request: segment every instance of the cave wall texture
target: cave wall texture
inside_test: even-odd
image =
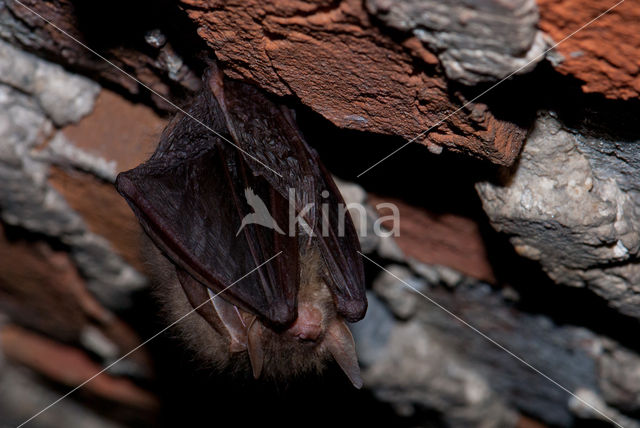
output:
[[[368,413],[372,423],[388,417],[395,426],[500,427],[582,426],[588,422],[611,423],[584,403],[501,349],[499,344],[627,428],[640,426],[640,135],[640,4],[627,0],[580,29],[617,3],[606,0],[317,0],[223,1],[209,0],[117,1],[94,4],[71,0],[0,0],[0,426],[16,426],[144,341],[165,325],[156,318],[140,248],[141,228],[113,187],[116,174],[147,159],[171,113],[197,90],[207,59],[215,57],[229,77],[251,82],[296,108],[301,128],[335,175],[347,202],[365,203],[371,219],[387,214],[374,208],[382,202],[394,202],[401,212],[400,237],[361,237],[362,250],[394,275],[367,263],[369,311],[365,319],[353,326],[365,383],[363,395],[355,396],[342,382],[328,384],[329,406],[349,396],[353,412]],[[158,346],[144,346],[29,423],[41,427],[175,426],[173,418],[207,414],[195,387],[167,371],[191,372],[189,355],[170,356],[180,344],[167,339]],[[493,343],[432,303],[430,298],[491,338]],[[412,144],[361,176],[363,171],[410,140]],[[216,388],[217,380],[207,374],[200,389]]]

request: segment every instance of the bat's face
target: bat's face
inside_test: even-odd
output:
[[[154,260],[154,264],[163,274],[157,285],[159,291],[175,316],[181,316],[197,307],[198,311],[183,321],[180,327],[187,337],[189,345],[196,350],[197,354],[208,362],[220,368],[233,371],[250,370],[255,378],[282,379],[311,372],[320,372],[332,358],[336,361],[354,385],[359,388],[362,384],[353,339],[345,323],[337,313],[331,292],[321,277],[323,267],[321,258],[316,251],[309,252],[301,258],[300,283],[297,317],[290,325],[276,329],[261,321],[256,315],[236,307],[201,284],[196,282],[177,281],[174,265],[155,251],[162,260]]]

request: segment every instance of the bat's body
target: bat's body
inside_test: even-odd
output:
[[[207,78],[208,87],[194,101],[189,113],[239,146],[242,152],[189,117],[180,114],[168,127],[151,159],[133,170],[120,174],[116,184],[119,191],[128,201],[146,232],[160,251],[152,249],[159,292],[170,309],[178,316],[197,308],[198,315],[180,327],[201,356],[219,366],[251,369],[255,377],[279,378],[311,371],[319,371],[331,356],[335,359],[356,387],[361,384],[354,343],[344,320],[355,321],[361,319],[366,309],[363,274],[357,237],[348,214],[339,225],[338,207],[343,201],[332,179],[320,163],[316,153],[306,145],[288,110],[276,105],[252,87],[238,82],[226,81],[214,66]],[[289,225],[292,212],[303,220],[286,233],[276,224]],[[259,210],[269,210],[269,221],[257,221]],[[274,259],[243,280],[238,280],[275,255]],[[321,216],[321,204],[332,212],[327,218]]]
[[[205,303],[198,312],[201,316],[190,316],[176,326],[189,347],[202,360],[218,369],[224,369],[242,372],[252,370],[252,363],[256,368],[263,367],[260,373],[253,369],[254,374],[274,379],[282,379],[310,372],[320,372],[332,354],[325,341],[331,323],[341,329],[344,324],[337,316],[329,289],[317,275],[322,262],[316,253],[303,259],[303,268],[301,272],[301,286],[298,298],[298,317],[293,325],[283,331],[274,331],[260,324],[259,319],[253,327],[258,333],[258,343],[252,345],[262,347],[263,363],[258,363],[249,353],[247,331],[239,336],[245,340],[237,341],[226,332],[226,327],[218,316],[213,303]],[[153,280],[157,295],[171,319],[179,318],[210,298],[208,293],[197,298],[188,299],[177,277],[173,264],[150,243],[146,255],[149,265],[153,267]],[[347,331],[343,332],[344,338],[343,351],[337,350],[340,364],[356,387],[361,384],[355,351]],[[244,312],[244,325],[248,327],[255,316]],[[331,332],[340,338],[341,331]],[[337,339],[330,339],[329,343],[335,344]],[[215,298],[216,302],[224,299],[220,296]]]

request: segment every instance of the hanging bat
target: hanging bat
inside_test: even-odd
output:
[[[205,75],[205,87],[184,114],[178,114],[165,129],[156,150],[149,160],[131,170],[118,174],[116,189],[125,198],[158,251],[152,248],[149,253],[157,253],[155,274],[163,299],[177,316],[197,309],[197,314],[180,324],[189,344],[202,356],[217,367],[252,372],[254,377],[280,379],[312,371],[320,371],[332,356],[356,388],[362,385],[353,338],[344,321],[354,322],[363,318],[367,305],[359,241],[338,189],[314,150],[308,146],[295,123],[292,111],[275,103],[253,86],[226,79],[214,63]],[[246,274],[273,257],[253,273]]]

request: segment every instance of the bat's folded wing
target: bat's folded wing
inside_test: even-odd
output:
[[[358,321],[364,317],[367,307],[365,287],[364,271],[360,249],[359,239],[349,213],[346,210],[345,203],[334,181],[322,164],[317,162],[321,173],[317,176],[323,181],[323,186],[328,192],[328,196],[320,201],[327,206],[322,220],[316,226],[316,231],[318,246],[327,266],[329,286],[336,298],[338,312],[350,322]],[[326,223],[327,227],[322,225]]]
[[[235,305],[258,316],[271,325],[285,325],[295,320],[299,279],[299,254],[297,237],[285,235],[278,225],[286,227],[288,218],[288,201],[261,177],[253,174],[242,157],[235,149],[216,143],[208,150],[200,150],[197,154],[170,158],[156,154],[151,160],[132,170],[120,174],[116,182],[117,189],[126,199],[145,230],[167,257],[201,283],[215,292],[220,292],[233,283],[221,296]],[[255,270],[260,264],[275,256],[272,260]],[[257,213],[262,207],[268,212]]]
[[[210,84],[229,132],[243,149],[262,162],[257,162],[253,159],[246,159],[252,169],[264,177],[277,192],[284,197],[294,188],[296,192],[296,215],[309,203],[311,207],[304,219],[313,227],[316,241],[327,267],[327,282],[335,298],[338,312],[349,321],[356,321],[363,318],[367,307],[363,264],[359,252],[360,244],[349,214],[345,212],[345,203],[331,176],[322,164],[316,152],[306,144],[289,111],[278,106],[256,89],[240,82],[222,81],[222,76],[214,74]],[[324,204],[328,204],[329,227],[323,230],[321,208]],[[264,168],[264,164],[270,165],[281,174],[277,175]],[[325,190],[329,193],[327,199],[321,196]]]

